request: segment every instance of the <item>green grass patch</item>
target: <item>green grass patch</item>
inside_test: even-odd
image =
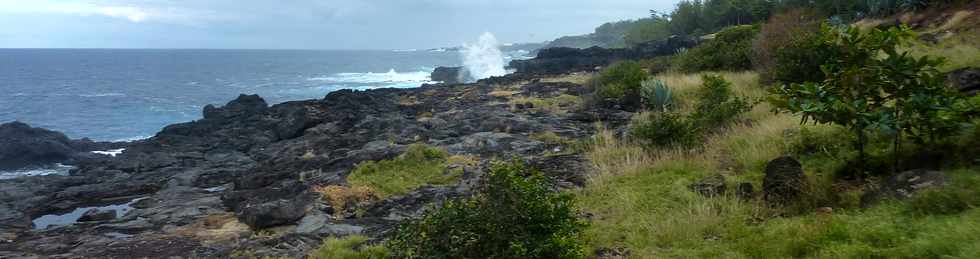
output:
[[[382,198],[394,195],[401,195],[426,185],[443,185],[455,182],[462,173],[462,170],[446,170],[450,156],[444,151],[437,148],[429,147],[422,144],[413,144],[408,146],[405,152],[394,159],[377,161],[368,161],[360,163],[346,179],[353,186],[366,186],[371,188]]]
[[[365,236],[357,235],[353,235],[341,238],[332,237],[325,239],[322,245],[309,253],[309,258],[316,259],[380,259],[389,258],[389,252],[384,246],[378,245],[367,245],[369,238]]]

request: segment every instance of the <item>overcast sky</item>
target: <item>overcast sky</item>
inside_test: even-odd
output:
[[[244,48],[275,49],[400,49],[454,46],[473,41],[485,30],[494,33],[501,42],[536,42],[550,40],[560,36],[588,33],[603,22],[646,17],[651,9],[665,11],[672,9],[677,0],[331,0],[107,0],[103,1],[69,0],[0,0],[0,48]]]

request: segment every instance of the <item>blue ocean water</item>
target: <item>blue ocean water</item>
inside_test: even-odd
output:
[[[168,124],[200,119],[202,107],[208,104],[222,105],[240,94],[258,94],[271,104],[294,100],[321,98],[329,92],[341,89],[365,89],[389,87],[416,87],[429,81],[429,74],[436,66],[457,66],[461,64],[459,52],[440,50],[395,51],[243,50],[188,50],[0,49],[0,123],[18,120],[34,126],[61,131],[73,138],[90,138],[96,140],[123,140],[150,137]]]

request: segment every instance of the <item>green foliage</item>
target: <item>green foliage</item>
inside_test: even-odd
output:
[[[910,212],[917,215],[942,215],[959,213],[967,210],[972,207],[969,201],[974,200],[977,194],[962,189],[942,188],[932,188],[916,193],[914,199],[910,200],[909,209]]]
[[[860,155],[859,161],[863,163],[867,137],[866,131],[872,130],[895,135],[895,142],[899,143],[902,132],[908,132],[915,140],[934,139],[951,135],[962,121],[966,121],[961,112],[952,108],[954,104],[960,102],[957,95],[944,86],[943,79],[936,68],[942,63],[942,59],[933,59],[928,57],[914,58],[906,52],[898,53],[898,47],[907,43],[913,36],[908,28],[893,28],[886,31],[875,29],[865,35],[855,28],[841,28],[824,26],[819,47],[831,55],[821,67],[825,78],[820,82],[795,83],[772,89],[774,94],[770,101],[777,109],[802,115],[802,122],[831,123],[847,127],[859,137],[855,143]]]
[[[692,118],[700,128],[712,128],[721,126],[741,114],[750,110],[751,106],[747,101],[734,95],[732,91],[732,84],[720,76],[707,74],[702,77],[704,83],[697,93],[698,99],[698,103]]]
[[[750,110],[752,106],[741,98],[734,96],[731,88],[731,84],[719,76],[705,74],[703,78],[703,85],[697,91],[698,103],[693,113],[683,116],[668,112],[661,112],[653,113],[633,124],[631,128],[631,134],[652,144],[658,146],[691,145],[699,143],[704,136],[719,127],[723,126],[741,114]]]
[[[631,126],[631,134],[634,136],[644,140],[651,144],[658,146],[685,146],[695,144],[700,138],[700,132],[690,120],[678,114],[669,112],[664,112],[660,113],[652,113],[647,115],[647,117],[636,123]]]
[[[735,71],[752,69],[752,41],[759,30],[759,26],[737,26],[724,29],[717,33],[715,39],[706,42],[679,55],[675,59],[675,67],[679,70],[685,72],[714,71],[727,70]]]
[[[626,31],[624,38],[626,45],[631,47],[641,43],[657,40],[665,39],[670,36],[669,27],[669,20],[664,17],[655,17],[641,19],[632,24],[628,31]]]
[[[447,201],[439,208],[427,212],[418,219],[404,223],[387,243],[395,258],[584,258],[584,251],[578,237],[586,224],[578,218],[572,195],[550,191],[541,173],[526,168],[518,161],[510,163],[501,163],[493,166],[476,194],[471,197]]]
[[[406,193],[425,185],[436,185],[453,183],[462,172],[454,171],[445,171],[448,154],[444,151],[421,144],[413,144],[408,146],[405,152],[392,160],[368,161],[359,163],[346,180],[354,186],[363,186],[372,187],[382,198],[392,195],[398,195]]]
[[[641,82],[641,96],[649,110],[650,109],[661,112],[665,112],[673,107],[673,98],[671,89],[661,80],[655,79],[649,79]]]
[[[309,254],[309,258],[316,259],[382,259],[389,258],[389,252],[384,246],[378,245],[367,245],[368,237],[359,235],[354,235],[341,238],[330,237],[326,239],[321,246]]]
[[[623,61],[612,65],[602,71],[599,75],[596,82],[597,84],[595,91],[598,96],[605,99],[618,99],[632,97],[638,98],[641,82],[647,78],[648,74],[643,69],[638,62],[632,61]]]
[[[761,27],[760,32],[753,42],[753,54],[752,59],[754,67],[760,72],[760,80],[765,83],[791,83],[818,82],[823,80],[823,74],[819,73],[821,65],[831,57],[821,39],[820,16],[811,10],[794,9],[774,16],[765,24]]]

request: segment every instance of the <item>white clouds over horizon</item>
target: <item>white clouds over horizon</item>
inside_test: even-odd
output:
[[[485,31],[493,32],[502,42],[538,42],[553,39],[560,36],[589,33],[597,26],[605,22],[646,17],[650,9],[668,11],[678,0],[439,0],[293,0],[287,1],[243,0],[0,0],[0,47],[24,47],[189,48],[373,48],[402,49],[453,46],[472,40]]]

